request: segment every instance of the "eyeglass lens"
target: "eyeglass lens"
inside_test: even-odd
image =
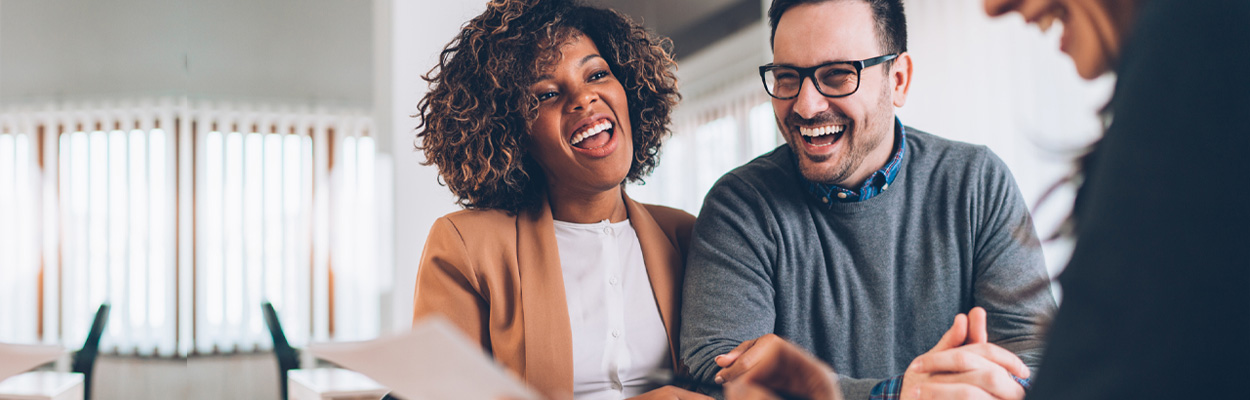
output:
[[[841,96],[851,94],[857,89],[859,75],[853,65],[845,64],[831,64],[816,69],[813,74],[817,89],[821,93],[827,96]],[[777,67],[765,73],[765,85],[770,94],[777,97],[787,98],[796,96],[801,88],[805,76],[795,69],[786,67]]]

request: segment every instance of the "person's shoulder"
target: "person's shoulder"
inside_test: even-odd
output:
[[[453,229],[463,237],[498,236],[502,228],[513,228],[505,231],[514,231],[516,224],[516,214],[502,210],[488,209],[466,209],[447,214],[437,220],[435,224],[435,231],[439,228],[440,224],[445,224],[447,228]]]
[[[712,190],[709,194],[722,190],[738,191],[747,186],[762,191],[767,191],[773,187],[794,182],[794,177],[798,174],[793,151],[785,143],[773,150],[757,157],[745,164],[731,170],[719,179],[713,186]]]
[[[910,169],[941,170],[980,170],[1005,168],[1003,161],[986,145],[971,144],[963,141],[948,139],[908,126],[908,151],[912,164]]]
[[[686,211],[670,207],[665,206],[641,203],[644,208],[655,222],[675,246],[682,250],[683,256],[685,250],[688,246],[689,240],[696,218]]]
[[[991,176],[998,176],[1009,173],[1008,167],[988,146],[969,143],[942,137],[907,126],[906,140],[909,163],[906,168],[914,174],[923,170],[925,175],[935,179],[939,178],[963,180],[981,180]]]
[[[906,139],[907,151],[911,154],[913,159],[919,159],[923,161],[941,160],[945,164],[962,161],[972,163],[982,162],[985,158],[993,155],[992,151],[986,146],[949,139],[908,126],[906,130]]]
[[[695,217],[691,214],[683,210],[671,207],[653,204],[641,203],[647,211],[661,226],[676,225],[688,225],[693,224]]]

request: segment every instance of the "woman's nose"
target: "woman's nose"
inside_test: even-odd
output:
[[[566,112],[572,112],[584,110],[599,100],[598,96],[593,90],[582,90],[574,93],[570,100]]]

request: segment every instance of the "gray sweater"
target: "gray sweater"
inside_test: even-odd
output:
[[[1040,247],[1028,211],[1007,166],[985,147],[947,140],[908,127],[901,170],[887,190],[867,201],[826,206],[807,191],[790,148],[784,145],[723,176],[709,192],[695,226],[684,285],[681,342],[682,359],[696,378],[710,382],[719,369],[712,358],[729,351],[742,342],[772,332],[805,348],[835,368],[847,399],[867,399],[874,384],[902,373],[913,359],[930,349],[950,326],[955,315],[980,305],[988,311],[989,340],[1019,355],[1031,367],[1037,366],[1042,345],[1038,326],[1055,312]]]

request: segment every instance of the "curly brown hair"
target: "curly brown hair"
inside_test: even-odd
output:
[[[530,154],[529,125],[537,117],[538,99],[528,89],[537,79],[538,73],[559,60],[558,46],[574,35],[583,34],[593,41],[626,92],[633,135],[633,158],[626,182],[636,182],[651,172],[657,162],[662,138],[669,134],[670,111],[679,99],[673,70],[676,65],[670,55],[671,41],[651,35],[644,28],[618,12],[586,6],[574,0],[492,0],[484,13],[467,22],[440,54],[439,61],[424,77],[431,87],[418,105],[417,149],[425,153],[424,165],[437,164],[441,183],[450,189],[463,207],[474,209],[497,209],[512,212],[535,205],[546,191],[544,173]]]

